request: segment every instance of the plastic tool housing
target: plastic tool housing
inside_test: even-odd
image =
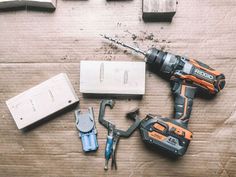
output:
[[[89,106],[88,111],[89,112],[83,113],[82,114],[80,110],[76,110],[75,112],[76,120],[76,126],[79,131],[79,135],[81,139],[83,148],[83,151],[88,152],[92,151],[96,151],[98,149],[97,132],[95,125],[94,115],[93,108]]]
[[[174,120],[174,119],[165,118],[155,115],[148,114],[145,119],[142,120],[140,126],[140,131],[142,138],[145,142],[158,148],[162,150],[163,150],[163,152],[168,154],[172,156],[180,156],[184,155],[192,138],[192,132],[188,130],[188,129],[177,122],[178,119]]]

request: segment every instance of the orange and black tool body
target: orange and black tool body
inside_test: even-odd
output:
[[[141,135],[143,140],[153,146],[153,145],[167,153],[176,156],[180,156],[184,155],[192,138],[192,132],[190,131],[185,127],[184,127],[175,120],[173,119],[166,118],[162,118],[162,117],[149,114],[146,118],[141,121],[140,128]]]
[[[195,60],[191,60],[183,57],[158,50],[159,49],[152,48],[147,51],[145,55],[147,64],[151,65],[152,69],[153,67],[163,75],[167,75],[170,79],[171,82],[172,92],[174,96],[175,103],[174,110],[174,119],[163,118],[156,116],[147,115],[147,116],[142,122],[140,126],[140,130],[144,141],[154,145],[175,155],[180,156],[184,155],[190,142],[192,138],[192,133],[188,129],[188,123],[192,109],[193,101],[196,91],[203,91],[213,95],[217,94],[220,90],[224,88],[225,84],[225,76],[221,73],[211,68],[207,65]]]
[[[152,48],[147,51],[145,55],[147,64],[151,65],[152,67],[154,66],[162,74],[170,76],[172,81],[173,80],[178,79],[182,81],[187,85],[189,85],[197,88],[198,89],[203,90],[210,94],[215,94],[217,93],[224,88],[225,84],[225,75],[213,69],[207,65],[196,60],[186,58],[166,52],[164,52],[154,48]]]
[[[207,65],[198,61],[189,59],[176,55],[166,52],[164,52],[154,48],[152,48],[147,51],[145,56],[147,64],[151,65],[153,67],[163,75],[167,75],[170,78],[171,82],[172,91],[174,95],[175,101],[175,107],[174,105],[175,112],[175,117],[179,123],[186,127],[188,123],[192,109],[193,101],[196,91],[203,91],[209,94],[214,95],[224,88],[225,84],[225,75],[213,69]]]
[[[127,45],[122,42],[104,35],[101,36],[109,40],[132,50],[145,56],[145,60],[147,64],[158,73],[161,75],[167,76],[171,82],[171,86],[175,101],[174,112],[174,119],[163,118],[149,114],[141,123],[140,130],[144,141],[157,146],[166,151],[179,156],[183,155],[186,151],[189,144],[192,138],[192,133],[188,129],[188,123],[192,109],[193,101],[196,92],[203,91],[211,95],[215,95],[223,89],[225,85],[225,75],[213,69],[207,65],[196,60],[190,59],[159,50],[155,48],[152,48],[146,51]]]
[[[196,91],[196,87],[190,86],[184,83],[180,79],[176,79],[173,82],[172,90],[175,97],[175,105],[174,109],[175,113],[175,119],[163,118],[159,116],[148,114],[145,119],[143,119],[140,125],[140,130],[143,140],[148,143],[156,146],[156,147],[165,151],[172,155],[180,156],[184,155],[192,138],[192,132],[188,128],[188,123],[192,109],[194,95]]]

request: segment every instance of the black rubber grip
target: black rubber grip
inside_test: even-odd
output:
[[[190,116],[192,110],[193,100],[196,91],[196,87],[194,87],[181,83],[183,82],[177,81],[176,81],[173,86],[172,90],[174,94],[175,98],[175,104],[174,109],[176,121],[183,125],[183,126],[187,127]]]

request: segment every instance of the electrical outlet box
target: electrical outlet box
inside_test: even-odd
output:
[[[120,62],[114,61],[80,61],[80,92],[87,94],[105,94],[112,95],[110,94],[123,95],[143,95],[145,92],[145,78],[146,66],[145,62],[123,62],[125,61]]]
[[[61,73],[38,85],[12,98],[6,101],[6,103],[9,109],[18,128],[18,129],[22,129],[32,124],[53,114],[79,101],[79,100],[76,94],[70,81],[65,73]]]

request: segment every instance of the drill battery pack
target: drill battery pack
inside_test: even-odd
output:
[[[164,152],[165,152],[174,156],[180,156],[184,155],[190,142],[192,138],[192,132],[187,129],[187,128],[182,126],[177,122],[174,119],[172,120],[168,118],[163,118],[159,116],[155,115],[148,114],[145,119],[142,120],[140,126],[140,130],[142,138],[144,141],[153,146],[153,145]]]

